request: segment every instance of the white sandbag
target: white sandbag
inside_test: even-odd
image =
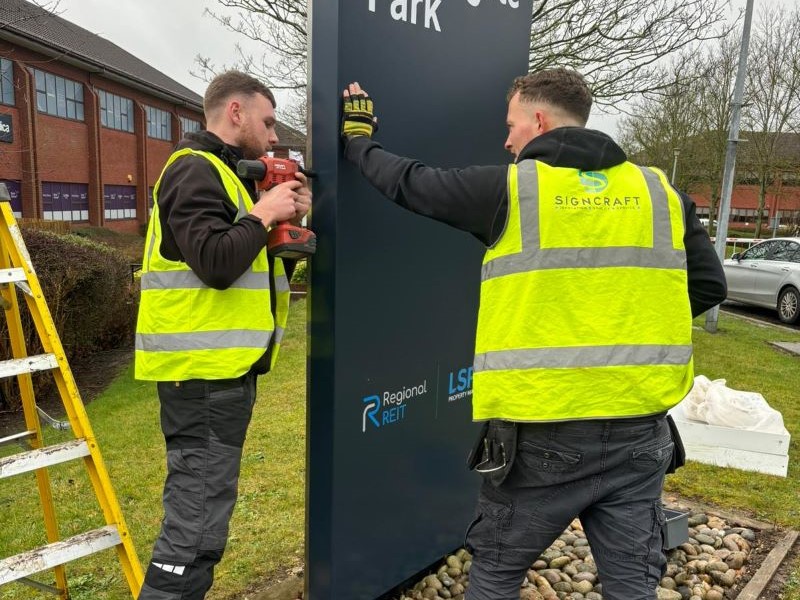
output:
[[[780,434],[786,432],[781,413],[769,406],[764,397],[760,393],[735,390],[726,386],[726,380],[720,379],[712,381],[702,375],[697,375],[692,389],[682,402],[670,411],[675,417],[698,421],[713,425],[746,430]]]
[[[706,422],[712,425],[727,426],[732,428],[771,433],[783,433],[785,429],[781,413],[769,406],[764,397],[760,393],[735,390],[722,385],[712,383],[706,395]]]

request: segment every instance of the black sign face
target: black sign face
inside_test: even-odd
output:
[[[357,81],[374,97],[381,128],[375,138],[388,150],[443,168],[509,163],[512,157],[504,150],[507,91],[514,77],[526,71],[532,6],[530,0],[330,0],[312,3],[311,167],[317,172],[312,227],[318,235],[318,250],[311,267],[309,389],[307,563],[309,600],[373,600],[462,545],[476,503],[479,478],[466,469],[466,456],[479,428],[471,419],[472,365],[483,245],[469,235],[401,209],[377,193],[343,157],[339,136],[341,93],[348,82]]]
[[[13,136],[12,115],[8,114],[0,114],[0,142],[11,143],[13,142]]]

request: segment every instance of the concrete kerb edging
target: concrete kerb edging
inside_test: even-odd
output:
[[[758,600],[766,588],[800,536],[800,532],[792,530],[783,530],[773,524],[761,521],[713,506],[697,502],[680,499],[680,501],[671,495],[662,499],[665,507],[675,510],[698,512],[715,515],[723,519],[728,523],[761,531],[784,531],[785,535],[781,540],[770,552],[746,585],[737,596],[735,600]]]

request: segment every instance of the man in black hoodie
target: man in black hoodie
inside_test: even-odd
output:
[[[237,177],[235,164],[241,159],[257,159],[277,144],[274,95],[264,84],[244,73],[229,71],[211,80],[203,100],[208,130],[187,134],[170,157],[154,189],[155,206],[149,224],[143,261],[142,288],[136,339],[136,378],[156,382],[161,408],[161,424],[167,448],[167,475],[163,494],[164,518],[138,600],[202,600],[212,583],[214,567],[221,560],[227,541],[229,521],[236,501],[242,449],[256,396],[256,377],[273,367],[288,313],[290,265],[266,255],[267,229],[281,220],[298,222],[309,210],[312,196],[304,176],[257,193],[254,181]]]
[[[387,152],[370,139],[376,123],[368,94],[355,82],[345,90],[342,128],[346,158],[356,165],[371,184],[398,205],[471,233],[488,246],[483,265],[474,368],[473,418],[486,424],[470,466],[484,475],[476,517],[467,532],[467,545],[474,554],[466,600],[518,600],[521,583],[532,563],[578,516],[589,540],[606,600],[651,600],[666,566],[660,531],[665,518],[659,497],[675,446],[665,412],[680,401],[693,385],[691,319],[725,299],[726,287],[721,265],[689,197],[674,190],[661,171],[631,164],[622,149],[605,134],[585,128],[593,99],[580,73],[558,67],[517,78],[509,93],[506,148],[516,156],[513,165],[441,170]]]

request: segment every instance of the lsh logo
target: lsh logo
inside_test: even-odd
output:
[[[473,367],[467,367],[449,373],[448,390],[448,401],[452,402],[472,395],[473,371]]]

